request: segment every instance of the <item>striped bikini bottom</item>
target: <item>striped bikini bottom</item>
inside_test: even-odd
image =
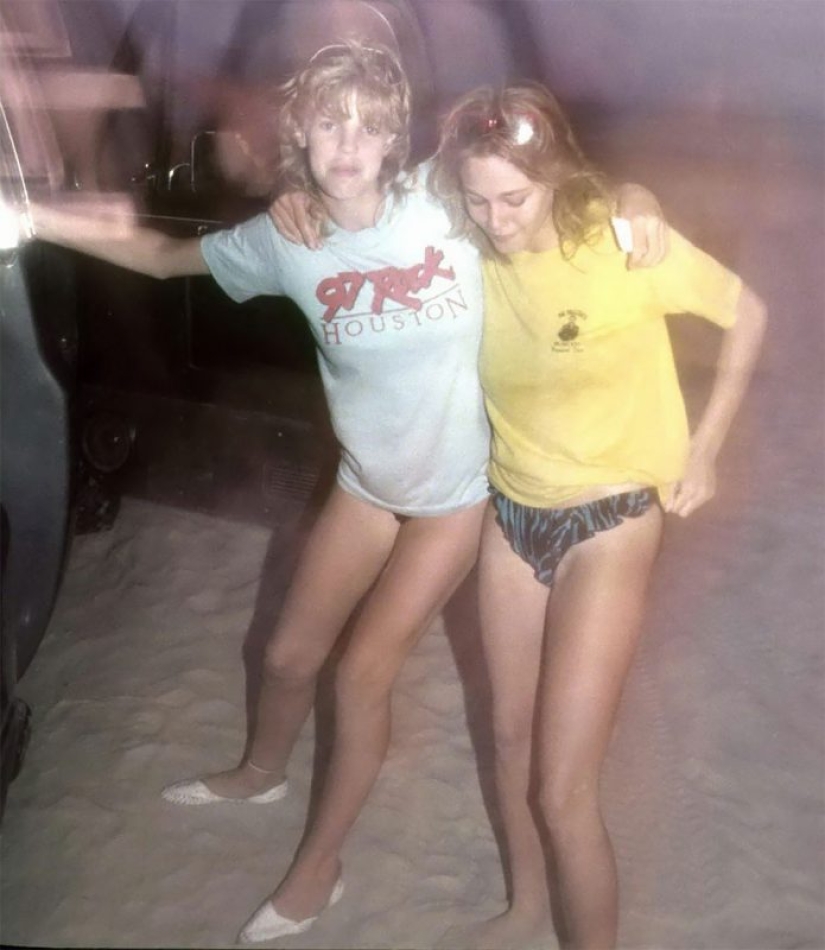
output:
[[[552,587],[555,573],[564,555],[573,545],[593,537],[597,533],[618,526],[624,519],[642,516],[652,505],[659,503],[656,489],[645,488],[602,498],[576,506],[564,508],[533,508],[513,501],[494,489],[491,490],[497,521],[514,552],[532,567],[536,578],[548,587]]]

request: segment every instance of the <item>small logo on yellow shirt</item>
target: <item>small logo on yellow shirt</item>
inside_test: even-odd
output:
[[[557,333],[558,341],[554,342],[553,349],[558,352],[581,351],[583,346],[577,341],[580,331],[579,323],[587,319],[587,315],[583,311],[573,310],[565,310],[558,313],[558,318],[564,322]]]

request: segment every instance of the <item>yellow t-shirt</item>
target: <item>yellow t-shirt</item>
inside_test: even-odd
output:
[[[481,379],[493,432],[489,477],[494,487],[522,505],[554,508],[592,486],[637,483],[663,488],[681,477],[688,447],[687,419],[665,319],[666,313],[691,313],[703,316],[725,329],[733,324],[742,281],[736,276],[671,229],[669,255],[658,267],[627,271],[625,255],[617,249],[608,229],[596,244],[580,248],[571,260],[564,260],[559,249],[539,253],[521,252],[504,261],[484,261],[485,319],[480,364]]]

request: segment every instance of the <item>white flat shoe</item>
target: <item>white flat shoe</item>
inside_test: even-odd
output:
[[[271,900],[267,900],[247,922],[238,937],[238,943],[247,944],[271,940],[284,936],[290,936],[303,933],[308,930],[317,919],[319,915],[299,921],[294,921],[280,915],[274,907]],[[344,889],[343,881],[339,878],[324,909],[325,910],[334,905],[341,899]]]
[[[183,805],[197,805],[217,803],[254,804],[267,804],[279,801],[285,797],[288,791],[288,784],[286,780],[262,793],[245,798],[225,797],[212,792],[201,779],[179,781],[164,788],[161,793],[163,799],[174,804]]]

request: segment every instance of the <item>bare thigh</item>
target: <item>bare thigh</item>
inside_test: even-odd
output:
[[[495,736],[499,748],[528,739],[532,731],[535,700],[543,647],[545,618],[550,591],[534,577],[533,569],[513,550],[496,521],[495,508],[490,504],[485,516],[479,561],[479,600],[482,637],[491,686]]]
[[[651,569],[658,551],[663,514],[657,505],[638,518],[632,518],[571,548],[561,561],[548,607],[540,699],[540,723],[539,762],[545,794],[551,804],[561,804],[580,792],[595,794],[599,772],[613,727],[618,704],[639,635]]]
[[[314,525],[301,554],[278,621],[267,648],[267,666],[292,672],[297,676],[313,674],[324,660],[357,604],[374,583],[389,559],[399,533],[399,522],[393,514],[357,499],[336,485]]]
[[[473,566],[477,558],[481,523],[486,502],[446,516],[410,519],[402,525],[381,576],[365,602],[354,630],[351,642],[339,668],[339,676],[345,682],[353,677],[362,686],[375,686],[382,692],[390,685],[406,655],[420,636],[428,627]]]

